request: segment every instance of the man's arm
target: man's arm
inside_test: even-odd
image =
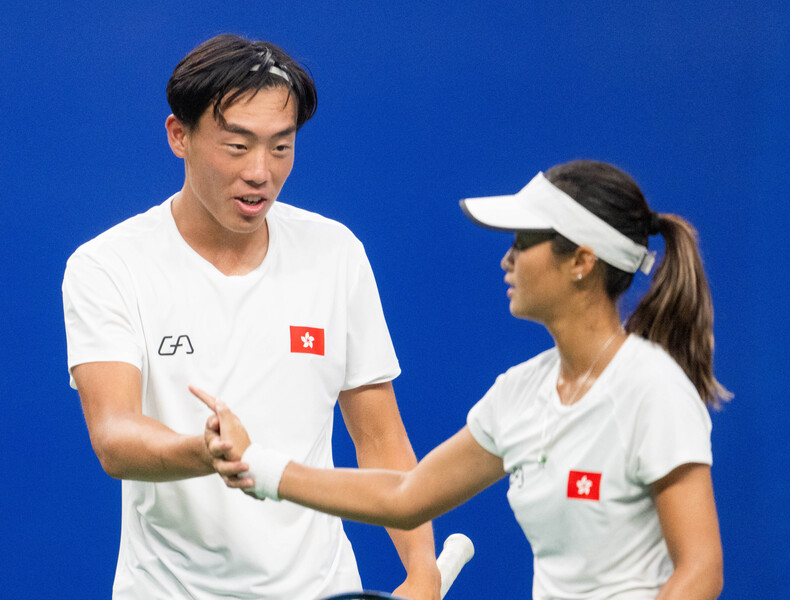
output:
[[[142,414],[142,390],[141,373],[135,366],[122,362],[93,362],[73,366],[72,374],[78,389],[93,448],[104,470],[113,478],[152,481],[167,481],[205,475],[213,473],[212,460],[201,435],[181,435],[156,420]]]
[[[412,469],[417,463],[398,409],[392,384],[388,382],[380,384],[370,385],[340,392],[339,403],[345,423],[355,446],[358,464],[362,468],[384,468],[404,471]],[[435,551],[432,527],[429,522],[411,531],[387,529],[407,572],[406,581],[394,591],[396,595],[417,599],[439,599],[441,580],[435,560]]]

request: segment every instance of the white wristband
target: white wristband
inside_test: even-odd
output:
[[[240,476],[245,477],[250,477],[254,479],[254,486],[245,489],[261,499],[268,498],[276,501],[280,500],[278,493],[279,484],[284,470],[291,459],[278,451],[268,448],[264,448],[258,444],[253,443],[247,448],[242,457],[242,462],[249,464],[249,470]]]

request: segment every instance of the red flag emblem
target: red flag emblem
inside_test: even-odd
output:
[[[602,473],[596,473],[576,471],[570,471],[568,479],[567,492],[567,497],[574,499],[581,499],[598,501],[600,494],[600,484]]]
[[[291,353],[303,353],[314,354],[322,356],[325,354],[324,337],[324,329],[318,328],[298,326],[290,326]]]

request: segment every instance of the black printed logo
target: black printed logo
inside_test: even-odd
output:
[[[525,482],[525,474],[523,469],[523,465],[519,465],[510,473],[509,480],[509,486],[512,488],[520,488],[524,486]]]
[[[192,354],[194,350],[188,335],[181,335],[177,336],[165,336],[162,340],[157,354],[164,356],[172,356],[178,352],[179,348],[183,348],[186,354]]]

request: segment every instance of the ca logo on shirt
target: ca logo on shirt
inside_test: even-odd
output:
[[[571,470],[569,473],[567,488],[567,498],[575,499],[599,501],[600,493],[600,485],[602,474],[589,472],[575,471]]]
[[[158,350],[158,354],[164,356],[171,356],[176,354],[180,349],[187,354],[192,354],[194,351],[192,344],[188,335],[167,336],[163,337]]]
[[[290,326],[291,353],[301,353],[312,354],[325,356],[324,329],[320,328],[300,326]]]

